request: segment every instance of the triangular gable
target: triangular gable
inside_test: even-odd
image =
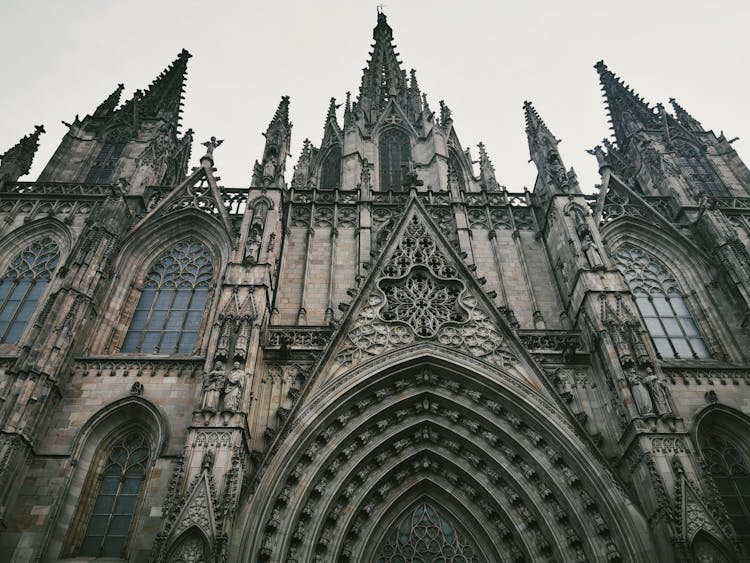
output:
[[[204,158],[201,162],[201,166],[195,170],[192,174],[170,192],[136,225],[135,229],[157,218],[186,209],[195,209],[213,216],[217,217],[224,227],[227,233],[231,235],[233,231],[227,209],[224,203],[217,183],[212,171],[212,160]]]
[[[379,258],[366,278],[315,368],[306,395],[312,394],[329,379],[354,367],[377,359],[380,354],[426,343],[449,349],[454,354],[463,354],[514,374],[527,385],[541,391],[545,386],[543,379],[528,353],[479,283],[444,237],[419,201],[413,197]]]
[[[386,105],[385,109],[381,113],[377,121],[373,126],[373,130],[377,129],[387,124],[399,125],[408,129],[410,133],[416,137],[419,137],[419,134],[414,127],[400,106],[394,99],[390,99]]]
[[[210,541],[215,538],[216,522],[214,511],[214,501],[209,480],[209,474],[208,470],[203,470],[193,485],[181,510],[170,533],[171,538],[178,538],[184,532],[192,527],[199,528]]]
[[[681,522],[683,537],[689,543],[701,530],[718,540],[725,539],[723,528],[709,510],[701,497],[695,490],[683,472],[679,470],[677,483],[678,495],[678,512]]]

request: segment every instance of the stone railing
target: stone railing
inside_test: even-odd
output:
[[[512,193],[505,191],[498,192],[461,192],[459,201],[470,206],[499,206],[527,207],[531,204],[529,192]],[[359,190],[320,189],[302,189],[292,188],[291,193],[291,202],[296,203],[338,203],[353,204],[359,201],[360,195]],[[400,192],[388,191],[386,192],[373,192],[370,197],[370,201],[375,204],[392,205],[405,205],[410,199],[412,195],[408,192]],[[436,191],[428,190],[417,192],[417,198],[425,205],[449,205],[454,202],[449,191]]]
[[[576,354],[582,354],[586,353],[585,347],[580,333],[575,331],[559,330],[518,330],[517,332],[522,343],[532,354],[560,354],[566,358]]]
[[[112,194],[112,186],[108,184],[61,183],[57,182],[16,182],[5,184],[4,188],[0,193],[0,197],[15,196],[33,196],[35,199],[41,196],[60,198],[70,198],[79,199],[87,197],[106,196]]]

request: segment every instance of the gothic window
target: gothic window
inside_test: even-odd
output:
[[[13,259],[8,270],[0,281],[0,343],[9,344],[16,344],[38,304],[52,275],[58,264],[60,257],[59,249],[56,243],[49,238],[43,238],[32,243],[25,248]]]
[[[402,191],[403,171],[403,166],[411,160],[411,149],[408,136],[402,130],[391,128],[381,134],[379,140],[380,191],[385,191],[389,190],[398,191]]]
[[[688,143],[678,141],[675,145],[678,157],[683,170],[687,175],[693,185],[697,187],[707,195],[717,197],[727,196],[726,190],[709,166],[705,159],[699,152],[697,148]]]
[[[741,452],[747,453],[747,449],[739,447],[728,439],[716,429],[702,436],[701,444],[708,471],[715,483],[726,508],[731,522],[737,535],[737,539],[744,548],[745,554],[750,554],[750,462]]]
[[[111,181],[111,177],[120,158],[131,137],[129,130],[124,128],[120,128],[113,131],[108,134],[100,150],[89,171],[85,180],[86,183],[107,183]]]
[[[415,563],[452,562],[476,563],[480,561],[478,551],[468,537],[440,511],[430,503],[422,502],[406,514],[394,529],[387,534],[376,561],[380,563],[410,562]]]
[[[194,528],[190,532],[186,533],[172,549],[167,558],[167,563],[207,563],[206,548],[206,543],[201,533]]]
[[[340,186],[341,166],[342,152],[340,146],[334,145],[328,153],[323,161],[321,168],[321,173],[320,188],[335,188]]]
[[[138,431],[132,431],[116,443],[109,453],[105,465],[98,478],[98,488],[86,529],[78,552],[78,556],[108,557],[123,558],[133,517],[145,477],[146,468],[149,457],[149,448],[144,436]]]
[[[448,160],[449,172],[453,174],[458,185],[461,190],[465,190],[465,181],[464,176],[459,160],[455,154],[451,152]]]
[[[658,354],[662,358],[709,358],[710,354],[687,306],[677,282],[669,271],[662,263],[639,248],[627,244],[618,250],[615,257],[619,269],[624,275],[635,298],[636,304],[648,330]]]
[[[211,255],[202,244],[192,239],[179,243],[163,254],[154,264],[146,277],[142,291],[122,347],[122,352],[191,353],[196,343],[213,275]]]

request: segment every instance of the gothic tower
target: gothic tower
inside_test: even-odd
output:
[[[192,132],[180,133],[180,110],[190,54],[185,51],[147,88],[121,104],[122,84],[90,115],[75,120],[37,182],[24,182],[43,130],[41,126],[0,157],[0,561],[125,560],[134,562],[495,561],[750,562],[750,254],[750,173],[723,134],[717,137],[672,99],[672,111],[647,103],[600,62],[596,65],[615,136],[592,149],[602,179],[594,196],[565,165],[557,138],[530,101],[523,104],[529,152],[538,172],[533,191],[513,192],[501,184],[486,147],[479,142],[477,161],[459,139],[452,112],[443,100],[433,112],[413,70],[403,69],[385,13],[378,13],[372,48],[356,96],[331,97],[318,146],[308,139],[289,175],[292,104],[282,95],[245,189],[220,185],[221,139],[208,139],[191,169]]]

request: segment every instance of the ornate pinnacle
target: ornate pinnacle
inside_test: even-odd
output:
[[[120,83],[114,91],[98,106],[93,115],[95,117],[103,117],[112,114],[115,110],[120,100],[122,92],[124,88],[124,84]]]
[[[346,99],[344,113],[344,127],[346,127],[353,121],[351,101],[351,92],[347,91],[346,94]]]
[[[291,127],[291,123],[289,121],[289,95],[283,95],[275,113],[269,125],[268,129],[269,131],[276,125],[281,125],[287,128]]]
[[[599,74],[603,92],[617,142],[623,146],[636,131],[646,128],[659,128],[658,117],[647,103],[620,79],[609,70],[602,60],[596,63],[595,68]]]
[[[440,123],[443,127],[447,127],[452,121],[452,112],[449,107],[445,104],[444,100],[439,100],[440,110]]]
[[[500,186],[496,179],[495,173],[495,169],[485,149],[485,146],[482,142],[478,143],[479,155],[480,177],[480,184],[484,189],[486,191],[492,192],[500,190]]]
[[[700,122],[691,116],[674,98],[670,98],[669,101],[673,108],[679,122],[687,129],[693,131],[704,131],[703,127]]]
[[[14,146],[0,156],[0,186],[8,181],[13,182],[17,181],[20,177],[28,173],[31,167],[35,153],[38,150],[40,134],[45,132],[44,125],[36,125],[33,133],[26,135]]]

